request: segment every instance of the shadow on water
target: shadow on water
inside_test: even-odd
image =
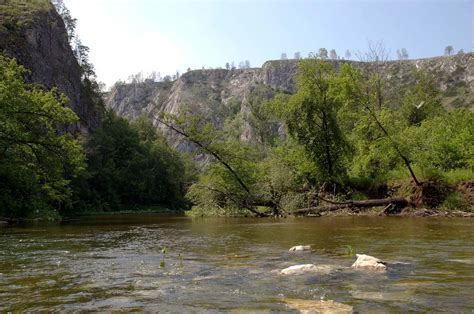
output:
[[[472,250],[474,231],[472,219],[435,219],[411,218],[347,217],[291,219],[191,219],[186,217],[146,214],[84,217],[57,225],[7,228],[0,229],[0,311],[85,310],[168,311],[172,312],[290,310],[289,303],[330,300],[353,307],[354,311],[397,312],[404,311],[444,311],[465,312],[474,309],[473,289],[474,254]],[[356,258],[348,255],[347,245],[357,253],[367,253],[389,262],[388,272],[374,273],[353,270],[349,267]],[[329,266],[330,272],[297,276],[281,276],[277,271],[289,266],[310,263]],[[297,254],[287,252],[290,247],[298,244],[310,244],[314,251]]]

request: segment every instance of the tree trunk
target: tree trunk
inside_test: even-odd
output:
[[[404,198],[388,198],[386,199],[377,199],[358,201],[354,201],[335,204],[325,206],[321,206],[305,208],[294,211],[288,214],[298,216],[312,214],[318,214],[324,212],[333,211],[345,208],[367,208],[380,206],[384,206],[392,204],[397,207],[404,207],[409,205],[409,202]]]

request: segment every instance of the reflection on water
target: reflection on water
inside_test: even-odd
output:
[[[95,218],[57,226],[0,229],[0,311],[27,310],[33,311],[50,310],[66,311],[81,310],[154,310],[178,312],[263,311],[290,311],[295,307],[286,300],[332,300],[338,304],[353,306],[354,311],[390,312],[409,311],[440,311],[465,312],[474,310],[474,228],[472,219],[379,218],[351,217],[288,219],[191,219],[181,217],[149,216],[114,217],[113,221]],[[349,244],[358,253],[366,253],[393,263],[386,273],[369,273],[353,270],[349,267],[356,258],[346,256],[346,248]],[[334,270],[327,274],[293,276],[282,276],[274,272],[292,265],[308,263],[331,265]],[[296,244],[311,244],[315,251],[308,253],[290,254],[287,249]]]

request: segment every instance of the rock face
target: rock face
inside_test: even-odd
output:
[[[311,251],[311,246],[309,245],[297,245],[299,246],[295,246],[289,249],[290,252],[298,252],[307,251]]]
[[[80,122],[69,131],[85,131],[100,125],[99,108],[95,108],[94,103],[87,94],[81,80],[81,69],[69,44],[67,32],[63,20],[48,0],[23,1],[17,0],[0,0],[0,51],[5,51],[8,56],[15,58],[31,72],[27,79],[32,82],[37,83],[48,89],[55,87],[69,98],[68,106],[79,116]]]
[[[356,254],[357,258],[357,259],[353,264],[351,267],[356,269],[375,270],[379,270],[383,271],[386,270],[386,263],[377,258],[368,255],[362,254]]]
[[[106,106],[125,118],[134,119],[142,114],[154,118],[161,112],[177,114],[184,110],[201,115],[220,128],[224,126],[226,119],[240,114],[241,121],[236,130],[243,141],[260,141],[258,131],[252,121],[255,116],[255,105],[252,101],[252,96],[256,94],[270,100],[279,91],[290,93],[295,92],[295,76],[297,72],[297,60],[267,61],[261,68],[227,70],[223,69],[207,70],[196,70],[185,73],[174,82],[155,82],[149,81],[127,84],[116,84],[106,98]],[[416,60],[392,61],[384,63],[366,63],[338,60],[332,61],[336,69],[340,68],[343,62],[351,62],[357,67],[381,73],[387,84],[385,99],[391,99],[395,105],[400,101],[401,89],[410,85],[415,81],[414,69],[426,70],[437,80],[439,87],[443,92],[443,102],[446,107],[463,107],[474,108],[474,52],[462,55]],[[164,127],[156,122],[156,127],[165,131],[168,142],[182,151],[194,150],[192,146]],[[284,138],[282,123],[275,123],[272,132]]]

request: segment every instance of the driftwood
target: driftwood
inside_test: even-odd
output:
[[[333,211],[345,208],[366,208],[391,205],[395,206],[399,208],[408,206],[409,202],[404,198],[389,198],[385,199],[375,199],[359,201],[352,201],[344,202],[323,206],[305,208],[294,211],[289,214],[297,216],[312,214],[319,214],[325,212]]]

